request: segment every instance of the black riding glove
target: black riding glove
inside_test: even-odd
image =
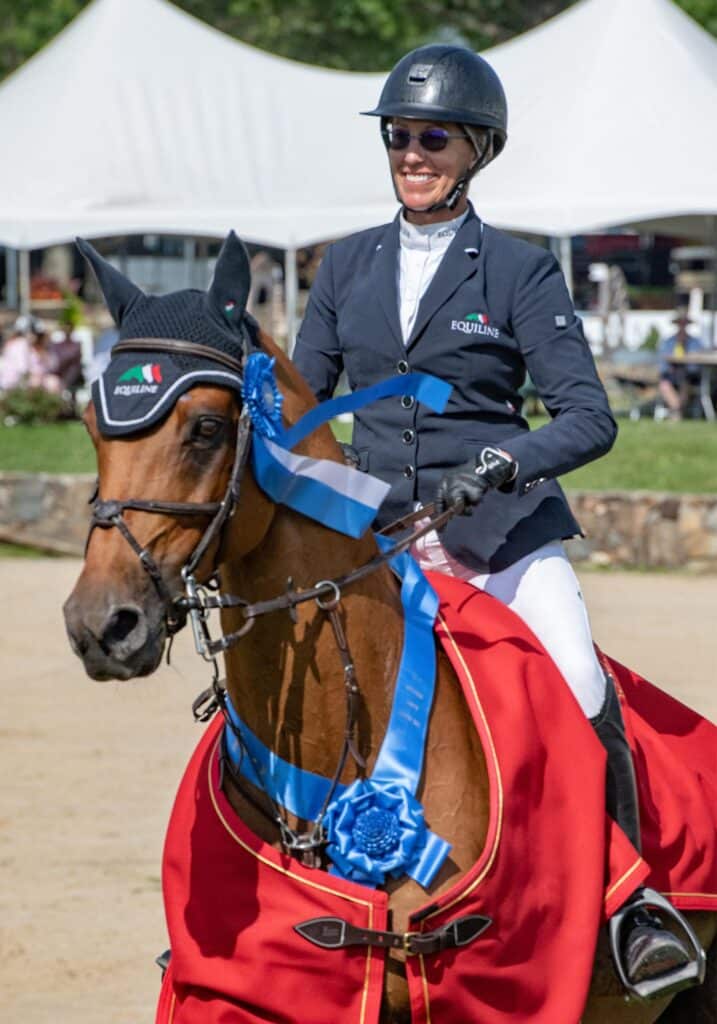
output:
[[[462,514],[468,515],[480,501],[487,490],[492,487],[505,491],[510,490],[509,486],[516,477],[518,470],[518,463],[506,452],[496,447],[486,446],[470,461],[448,472],[441,481],[436,494],[435,503],[436,511],[440,513],[462,501],[463,505]]]

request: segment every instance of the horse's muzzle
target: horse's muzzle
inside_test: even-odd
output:
[[[63,607],[67,632],[73,650],[82,660],[89,677],[98,680],[119,679],[123,680],[152,673],[161,661],[166,635],[163,619],[159,616],[156,622],[138,605],[128,602],[123,604],[108,602],[88,607],[74,592]]]

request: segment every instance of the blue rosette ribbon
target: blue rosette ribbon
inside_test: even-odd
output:
[[[277,386],[274,374],[275,359],[262,352],[255,352],[250,355],[245,363],[242,390],[242,398],[247,407],[255,431],[262,437],[273,439],[281,437],[284,433],[281,412],[283,397]]]
[[[422,806],[409,790],[399,783],[363,779],[355,781],[334,799],[327,810],[324,821],[328,843],[327,852],[332,862],[331,873],[363,884],[382,885],[388,875],[397,878],[407,874],[424,887],[429,887],[450,849],[450,845],[427,829]]]

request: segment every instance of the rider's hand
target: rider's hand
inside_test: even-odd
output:
[[[436,494],[435,503],[436,511],[440,513],[459,502],[463,503],[462,514],[468,515],[480,501],[487,490],[492,487],[507,491],[518,473],[518,464],[507,452],[492,446],[486,446],[470,461],[448,472],[441,481]]]

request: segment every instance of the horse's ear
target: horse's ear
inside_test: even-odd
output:
[[[78,236],[75,240],[78,248],[94,272],[108,308],[117,326],[119,326],[128,311],[144,294],[141,290],[99,254],[91,244]]]
[[[223,244],[216,263],[212,282],[208,290],[207,299],[211,311],[233,327],[238,327],[244,314],[251,284],[251,274],[249,258],[246,248],[235,232],[231,231]]]

